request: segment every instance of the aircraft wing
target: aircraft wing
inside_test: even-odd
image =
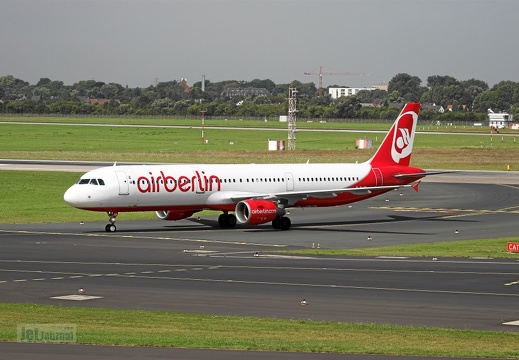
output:
[[[361,196],[370,194],[374,191],[389,190],[405,187],[417,187],[418,183],[412,183],[414,184],[384,186],[362,187],[342,188],[321,190],[301,191],[289,191],[277,193],[235,193],[231,196],[231,200],[235,203],[245,200],[253,199],[258,200],[281,200],[282,203],[286,202],[290,205],[296,203],[297,201],[304,200],[310,197],[319,198],[330,198],[335,197],[342,193],[350,193]]]

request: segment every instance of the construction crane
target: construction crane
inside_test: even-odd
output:
[[[323,94],[323,90],[322,83],[323,75],[342,75],[351,76],[355,75],[357,76],[361,76],[372,75],[369,73],[364,73],[344,72],[324,72],[323,74],[322,67],[323,66],[320,66],[319,71],[319,73],[311,72],[306,72],[303,74],[308,75],[318,75],[319,77],[319,82],[318,93],[320,98]]]

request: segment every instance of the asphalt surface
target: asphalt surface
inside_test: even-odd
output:
[[[0,301],[118,308],[353,322],[361,322],[517,332],[519,327],[505,324],[519,319],[516,303],[519,299],[519,259],[445,259],[440,254],[434,259],[392,258],[296,257],[275,255],[272,250],[299,248],[354,248],[387,245],[515,236],[519,204],[519,186],[512,173],[480,173],[442,174],[444,182],[424,181],[418,193],[411,190],[392,192],[384,196],[348,206],[320,209],[291,210],[292,228],[287,232],[275,231],[269,226],[241,227],[231,230],[218,230],[215,218],[192,219],[175,222],[151,221],[124,221],[124,213],[119,216],[118,233],[104,233],[104,221],[82,224],[79,218],[65,224],[0,225]],[[79,358],[195,358],[308,359],[386,359],[390,357],[212,351],[202,350],[97,347],[90,346],[2,343],[0,353],[13,358],[64,358],[72,352]],[[80,286],[97,299],[81,301],[61,300],[53,297],[75,294]],[[300,306],[301,299],[309,301],[307,306]]]

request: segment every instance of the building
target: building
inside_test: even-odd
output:
[[[328,88],[329,95],[330,95],[332,99],[337,99],[344,96],[351,96],[356,95],[359,91],[364,90],[372,91],[377,89],[375,87],[363,88],[358,88],[344,87],[338,88],[340,87],[332,87]]]
[[[255,96],[262,95],[269,96],[272,94],[265,88],[255,88],[251,87],[247,88],[241,88],[229,87],[231,88],[227,88],[222,92],[222,96],[230,97],[239,96],[247,97],[248,96]]]
[[[499,113],[495,113],[490,109],[488,109],[488,113],[489,125],[492,128],[496,129],[500,129],[509,128],[511,125],[513,121],[513,115],[511,115],[505,112]]]

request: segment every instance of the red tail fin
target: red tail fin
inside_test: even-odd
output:
[[[383,165],[396,165],[409,166],[418,117],[420,107],[420,103],[407,103],[396,120],[374,155],[369,162],[375,167],[379,167]]]

